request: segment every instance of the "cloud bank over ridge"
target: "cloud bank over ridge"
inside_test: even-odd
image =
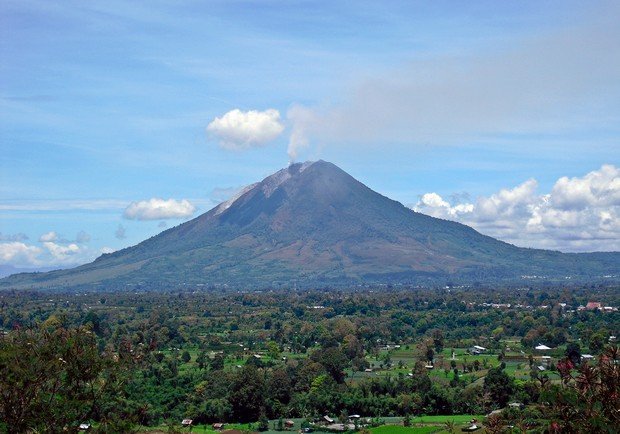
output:
[[[576,252],[595,251],[620,251],[620,169],[612,165],[604,165],[599,169],[580,177],[563,177],[558,179],[549,193],[541,194],[537,192],[538,184],[536,180],[530,179],[515,187],[504,189],[488,197],[480,197],[474,202],[451,203],[434,192],[425,193],[412,208],[417,211],[440,218],[458,221],[473,227],[482,233],[524,247],[532,247]]]

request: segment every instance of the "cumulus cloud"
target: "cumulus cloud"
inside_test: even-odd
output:
[[[42,249],[36,246],[28,245],[22,242],[14,241],[12,242],[4,243],[0,243],[0,260],[4,264],[9,264],[19,266],[37,264],[38,262],[38,256],[42,253]]]
[[[66,263],[64,262],[76,263],[75,259],[76,255],[82,251],[80,247],[77,244],[73,243],[67,245],[63,245],[52,242],[43,242],[43,247],[47,250],[54,260],[54,263]]]
[[[191,217],[196,210],[195,206],[186,199],[180,200],[170,199],[166,200],[159,198],[153,198],[148,200],[133,202],[124,210],[123,216],[128,219],[135,220],[156,220]]]
[[[436,217],[458,221],[471,226],[483,233],[522,246],[555,249],[565,251],[620,251],[620,169],[612,165],[603,165],[600,169],[591,172],[582,177],[567,178],[563,177],[558,180],[548,194],[537,193],[538,183],[532,178],[513,188],[503,189],[488,197],[480,197],[474,202],[459,202],[446,200],[436,193],[427,193],[423,195],[413,209]]]
[[[40,246],[28,244],[23,242],[15,241],[11,242],[0,243],[0,264],[7,264],[17,267],[29,268],[44,267],[65,267],[74,266],[94,260],[101,252],[72,242],[66,243],[51,241],[42,241]]]
[[[126,237],[126,230],[124,226],[120,224],[119,224],[115,232],[115,237],[120,240],[125,239]]]
[[[600,170],[592,172],[581,178],[573,178],[563,177],[558,180],[553,188],[551,196],[552,204],[555,207],[566,210],[580,210],[588,207],[615,206],[620,204],[620,177],[618,177],[618,169],[611,165],[603,165]]]
[[[58,235],[55,231],[51,231],[44,234],[43,234],[39,237],[39,241],[42,242],[52,242],[58,240]]]
[[[251,110],[245,112],[238,109],[234,109],[226,113],[220,117],[216,117],[207,127],[207,132],[218,140],[220,146],[225,149],[237,151],[247,149],[253,147],[262,146],[275,139],[284,131],[284,126],[280,120],[280,114],[278,110],[272,109],[268,109],[264,111]]]

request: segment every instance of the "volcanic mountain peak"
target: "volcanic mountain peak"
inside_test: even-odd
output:
[[[281,186],[285,182],[294,176],[300,174],[307,168],[316,163],[315,161],[308,161],[303,163],[294,163],[270,175],[260,182],[253,183],[244,187],[229,199],[216,206],[214,214],[218,215],[225,211],[240,198],[247,193],[258,187],[261,189],[265,197],[269,198],[277,188]]]
[[[564,278],[568,276],[588,278],[620,274],[620,253],[574,254],[520,248],[483,235],[464,225],[420,214],[370,189],[333,164],[320,161],[293,164],[243,189],[233,197],[204,214],[131,247],[101,257],[92,263],[72,269],[45,273],[16,275],[0,281],[0,287],[19,288],[64,287],[91,285],[123,287],[129,284],[153,287],[199,284],[222,284],[262,287],[293,282],[298,285],[366,283],[460,281],[508,279],[519,279],[524,275]]]
[[[264,194],[267,198],[281,185],[292,177],[300,174],[304,172],[304,170],[316,163],[312,161],[308,161],[304,163],[297,163],[289,165],[287,168],[282,169],[266,178],[260,183]]]

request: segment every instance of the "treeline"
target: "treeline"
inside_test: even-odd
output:
[[[67,328],[90,324],[99,338],[117,344],[128,336],[133,343],[155,345],[159,349],[192,345],[224,348],[227,342],[243,342],[245,347],[254,348],[269,340],[303,353],[317,342],[324,347],[352,331],[369,352],[379,343],[416,341],[438,328],[453,345],[483,339],[486,347],[493,348],[502,338],[518,336],[527,348],[543,340],[550,346],[560,345],[570,340],[580,340],[583,345],[594,344],[599,350],[605,337],[620,331],[620,316],[618,312],[606,313],[595,311],[568,312],[592,300],[613,306],[620,305],[619,287],[573,289],[559,288],[533,289],[443,289],[431,290],[411,289],[363,291],[323,291],[289,292],[271,291],[252,293],[238,292],[106,293],[0,292],[0,328],[30,327],[48,321],[57,321]],[[511,308],[492,308],[482,303],[510,304]]]

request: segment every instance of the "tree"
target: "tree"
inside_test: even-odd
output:
[[[265,394],[265,384],[262,372],[252,365],[246,365],[237,371],[230,388],[229,401],[233,411],[233,418],[241,422],[248,422],[257,420],[261,414],[261,403],[263,402]]]
[[[196,359],[196,362],[198,366],[201,370],[205,368],[207,360],[206,352],[205,351],[201,351],[198,355]]]
[[[487,375],[484,379],[483,390],[490,395],[492,401],[500,407],[505,407],[514,391],[514,379],[506,374],[504,371],[504,363],[499,367],[490,369]]]
[[[411,426],[411,418],[409,414],[410,413],[406,413],[404,418],[403,421],[403,425],[404,427],[408,427]]]
[[[454,421],[455,420],[447,420],[444,424],[445,429],[448,433],[452,434],[456,433],[456,425]]]
[[[119,349],[118,361],[109,353],[99,354],[95,335],[87,328],[66,329],[61,326],[52,330],[48,323],[45,329],[31,329],[17,330],[0,339],[0,418],[6,425],[9,432],[29,432],[34,431],[57,432],[69,429],[78,421],[94,419],[110,424],[116,419],[123,418],[130,420],[130,416],[120,402],[124,384],[123,367],[132,361],[128,349]]]
[[[597,332],[592,334],[589,341],[589,347],[593,354],[599,354],[603,349],[605,345],[606,339],[606,335],[602,332]]]
[[[566,357],[571,361],[573,365],[577,365],[580,363],[581,357],[581,349],[579,343],[572,342],[567,345],[565,353]]]
[[[429,363],[432,363],[433,361],[434,356],[434,352],[433,348],[429,346],[427,348],[425,353],[426,359]]]
[[[328,347],[328,348],[316,350],[311,356],[311,359],[321,364],[325,369],[337,383],[343,383],[345,376],[344,370],[348,364],[348,359],[340,349],[336,347]]]
[[[184,363],[188,363],[191,359],[191,357],[190,353],[186,350],[184,351],[183,352],[181,358]]]
[[[210,363],[211,369],[216,371],[218,370],[222,370],[224,367],[224,363],[225,359],[224,355],[220,354],[216,354],[214,358],[212,359]]]
[[[432,331],[431,336],[433,340],[434,347],[436,352],[440,353],[443,351],[444,345],[444,338],[443,333],[440,329],[436,329]]]

